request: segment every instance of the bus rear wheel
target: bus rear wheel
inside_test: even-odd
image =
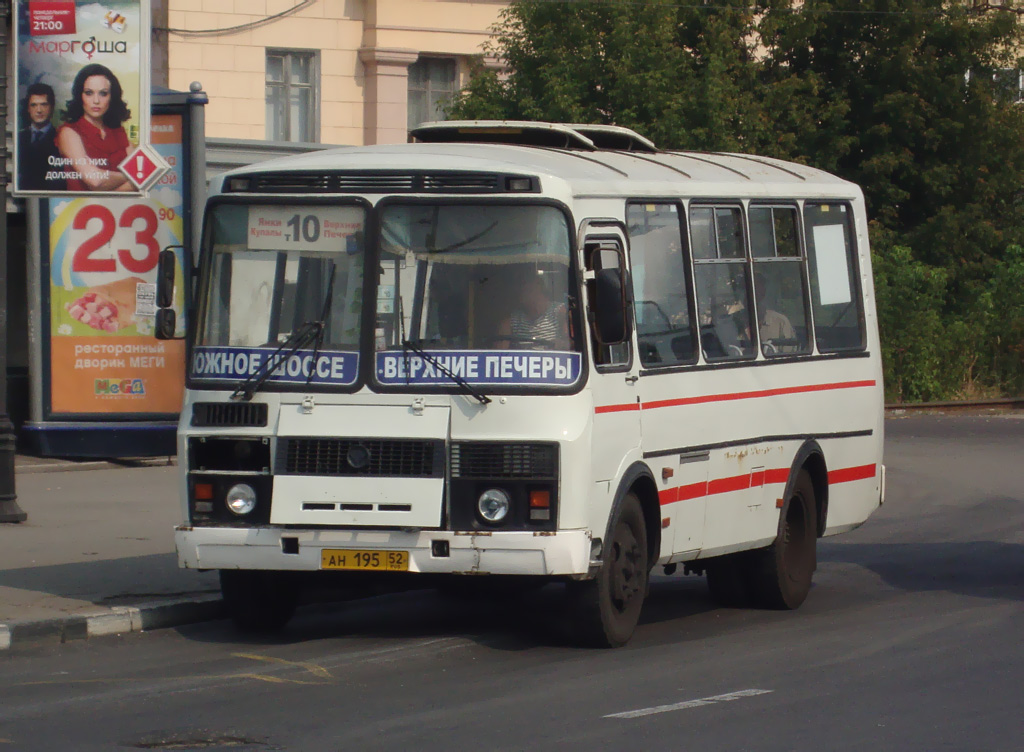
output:
[[[622,501],[611,529],[611,535],[605,547],[602,564],[596,578],[586,581],[569,583],[568,595],[575,635],[586,644],[598,647],[619,647],[628,641],[636,628],[648,587],[649,569],[646,528],[639,499],[630,492]]]
[[[297,605],[299,589],[296,581],[285,572],[254,570],[220,570],[220,580],[222,595],[227,613],[239,631],[251,633],[264,633],[282,630],[293,615]]]
[[[808,473],[801,469],[796,479],[791,495],[785,502],[781,512],[776,540],[767,548],[751,553],[748,568],[748,582],[751,594],[757,604],[765,608],[784,609],[796,609],[803,603],[809,592],[816,565],[817,518],[814,486]]]

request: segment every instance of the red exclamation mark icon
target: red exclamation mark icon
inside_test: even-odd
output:
[[[144,176],[143,165],[143,156],[139,155],[136,160],[136,176],[139,181],[143,180]]]

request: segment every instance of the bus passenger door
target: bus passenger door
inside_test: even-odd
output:
[[[698,363],[698,331],[693,302],[692,283],[681,208],[678,202],[639,200],[627,204],[627,223],[630,245],[630,261],[640,375],[639,388],[643,459],[654,474],[661,506],[662,556],[694,554],[701,548],[704,532],[709,452],[693,447],[700,442],[700,428],[694,425],[685,399],[693,387],[693,375],[682,367]]]
[[[606,485],[609,495],[617,490],[606,483],[619,478],[626,466],[628,455],[638,453],[640,441],[640,417],[637,384],[637,368],[632,349],[629,279],[626,250],[627,242],[622,223],[611,220],[585,220],[580,232],[580,240],[584,253],[584,274],[587,302],[587,324],[592,359],[589,383],[594,407],[591,459],[592,477],[595,482]],[[613,332],[614,323],[604,314],[618,306],[623,313],[622,332]],[[618,282],[620,290],[618,298],[614,287]]]

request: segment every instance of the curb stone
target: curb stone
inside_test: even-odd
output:
[[[61,618],[21,621],[14,621],[0,625],[0,651],[15,649],[25,645],[41,645],[59,643],[95,637],[171,627],[216,619],[223,615],[223,601],[219,595],[199,595],[193,598],[149,603],[136,606],[118,606],[102,612],[69,615]]]

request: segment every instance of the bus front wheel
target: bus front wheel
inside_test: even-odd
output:
[[[245,632],[269,632],[281,630],[292,617],[297,606],[298,594],[297,583],[284,572],[253,570],[220,570],[220,580],[222,595],[227,613],[239,630]]]
[[[630,492],[622,501],[605,547],[602,564],[596,577],[592,580],[568,583],[569,606],[575,634],[584,643],[599,647],[619,647],[628,641],[636,628],[648,586],[649,568],[646,527],[639,499]]]

